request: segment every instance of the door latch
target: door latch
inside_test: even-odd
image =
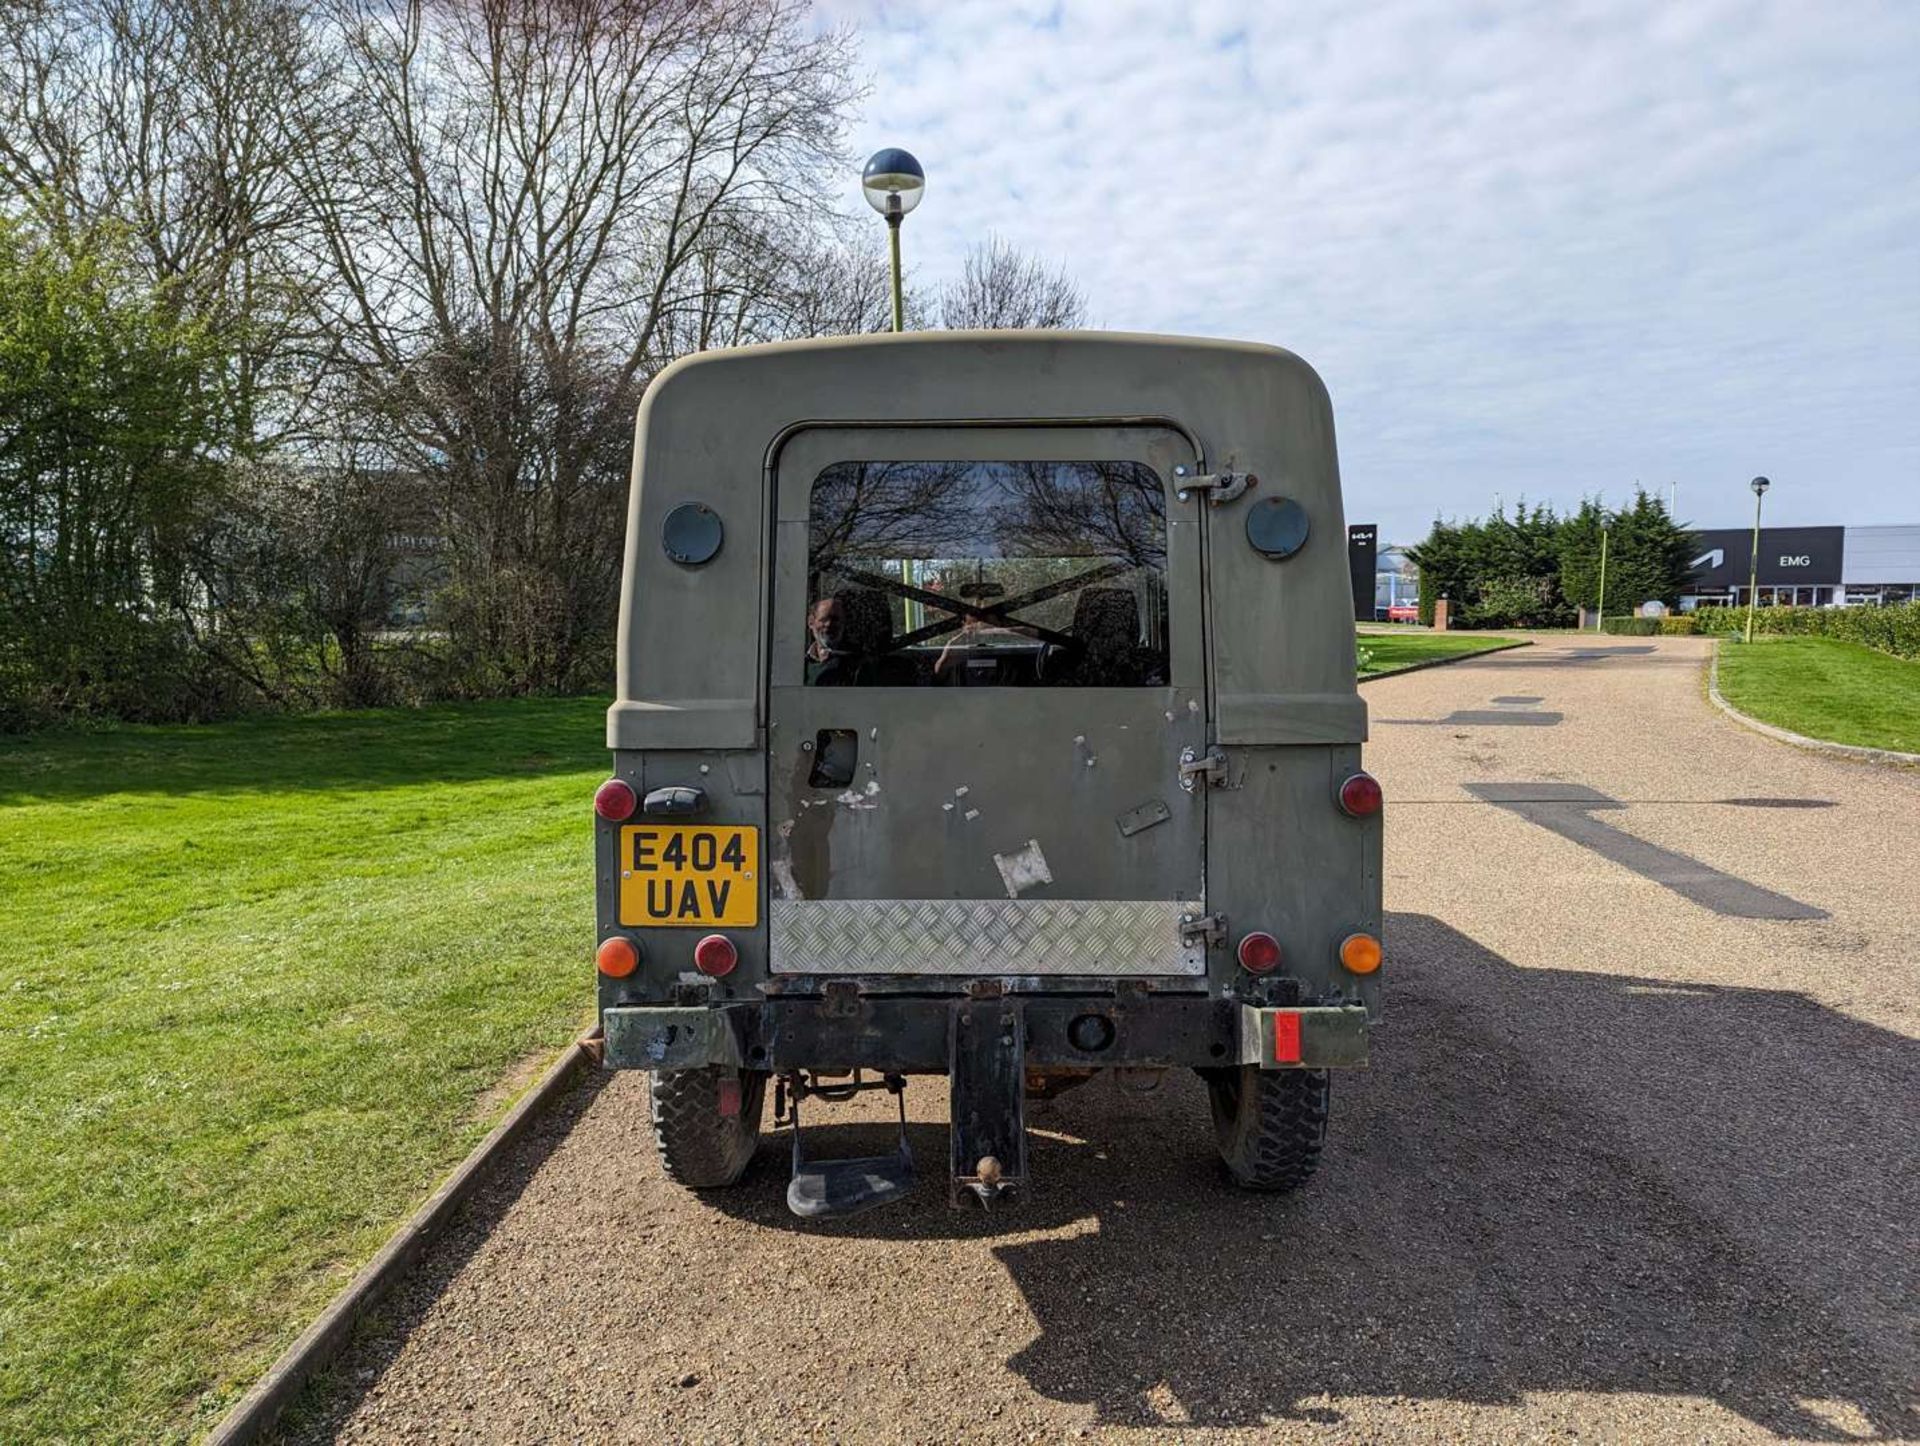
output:
[[[1210,946],[1224,942],[1229,931],[1225,914],[1207,914],[1196,916],[1183,916],[1180,921],[1179,934],[1181,943],[1188,945],[1199,943]]]
[[[1184,464],[1174,468],[1177,498],[1183,502],[1189,500],[1191,492],[1205,492],[1211,504],[1216,505],[1234,500],[1258,484],[1258,479],[1253,474],[1228,471],[1194,474]]]
[[[1228,761],[1225,755],[1217,749],[1210,750],[1203,755],[1190,746],[1182,749],[1179,765],[1179,779],[1182,790],[1193,793],[1203,780],[1210,787],[1225,787],[1228,779]]]

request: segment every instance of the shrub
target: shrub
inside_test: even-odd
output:
[[[1835,608],[1760,607],[1755,610],[1755,633],[1778,635],[1816,635],[1856,642],[1902,658],[1920,659],[1920,600],[1899,605],[1880,607],[1867,606]],[[1712,633],[1744,633],[1748,613],[1743,608],[1703,607],[1692,614],[1699,631]]]
[[[1662,636],[1675,635],[1692,635],[1695,631],[1694,621],[1691,617],[1670,615],[1655,620],[1659,623],[1658,632]]]
[[[1661,632],[1660,625],[1663,619],[1650,617],[1626,616],[1602,619],[1602,631],[1608,634],[1631,636],[1653,636]]]

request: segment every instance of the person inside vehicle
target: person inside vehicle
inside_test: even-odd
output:
[[[846,605],[840,593],[817,599],[808,610],[808,641],[805,653],[805,684],[812,686],[846,686],[855,682],[860,657],[846,645]]]

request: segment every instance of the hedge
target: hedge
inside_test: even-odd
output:
[[[1786,635],[1817,635],[1852,641],[1902,658],[1920,659],[1920,601],[1888,606],[1860,606],[1833,608],[1791,607],[1762,607],[1755,610],[1755,633]],[[1710,633],[1744,633],[1747,615],[1745,608],[1701,607],[1691,615],[1700,631]]]
[[[1669,616],[1655,617],[1628,616],[1602,619],[1602,631],[1609,634],[1630,636],[1689,635],[1696,631],[1693,617]]]

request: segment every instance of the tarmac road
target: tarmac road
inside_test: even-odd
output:
[[[944,1104],[937,1081],[908,1090],[923,1178],[910,1202],[852,1221],[806,1226],[783,1207],[785,1136],[769,1136],[747,1185],[700,1201],[665,1183],[651,1151],[643,1078],[597,1077],[534,1134],[305,1405],[300,1440],[1054,1440],[1065,1438],[1839,1440],[1920,1438],[1920,1150],[1920,773],[1826,759],[1749,734],[1703,700],[1701,642],[1561,637],[1520,651],[1371,684],[1371,765],[1388,794],[1388,1003],[1371,1070],[1336,1077],[1330,1150],[1316,1183],[1292,1200],[1235,1194],[1216,1173],[1202,1088],[1188,1076],[1140,1098],[1102,1082],[1031,1109],[1036,1200],[1020,1214],[988,1219],[944,1207]],[[847,1151],[884,1148],[883,1103],[842,1106]]]

